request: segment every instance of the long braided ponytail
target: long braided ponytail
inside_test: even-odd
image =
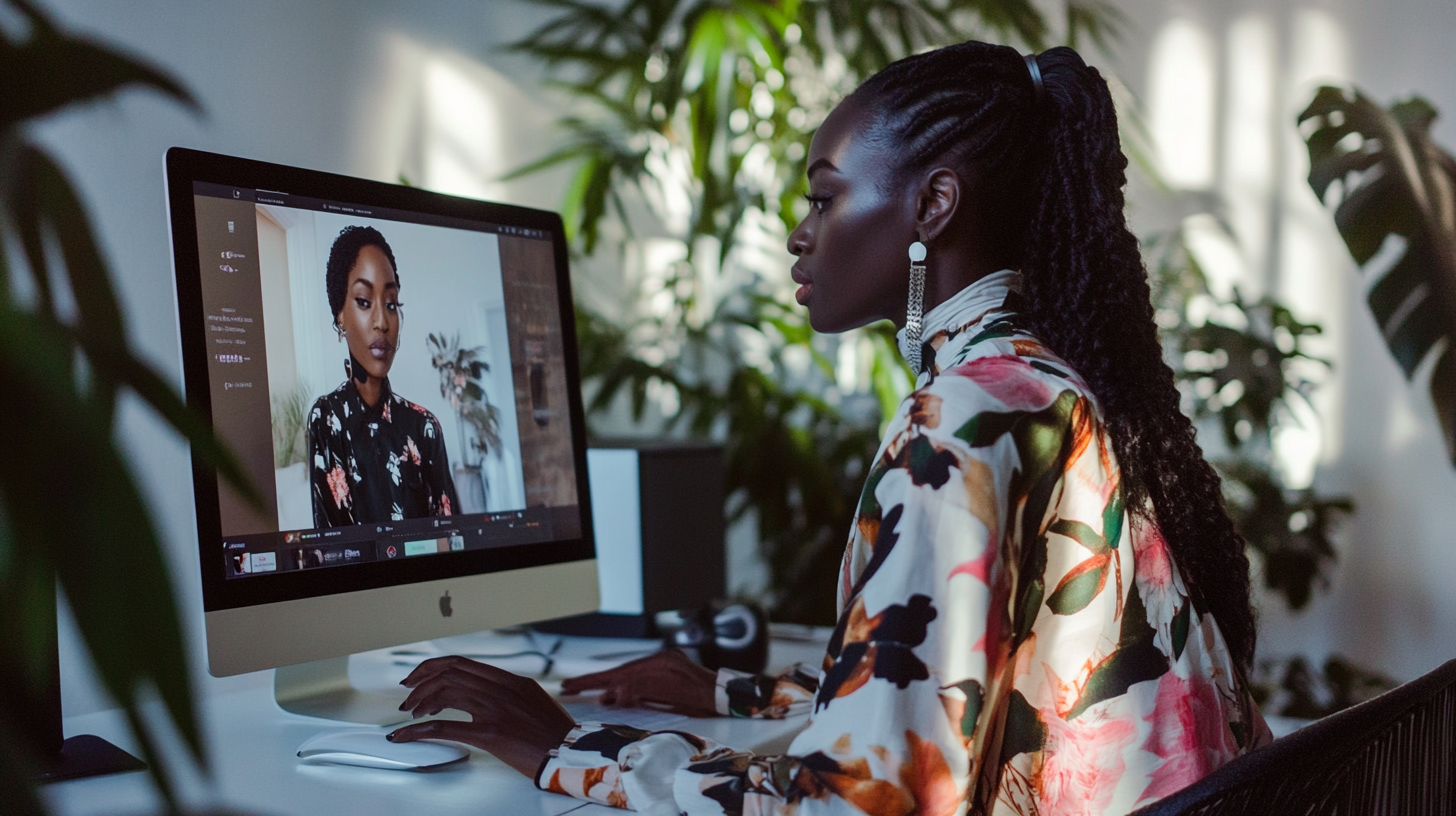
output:
[[[1237,663],[1251,666],[1256,637],[1245,546],[1224,509],[1219,478],[1197,447],[1192,423],[1179,409],[1180,397],[1158,340],[1146,271],[1124,214],[1125,157],[1121,151],[1114,106],[1105,80],[1071,48],[1053,48],[1037,57],[1045,91],[1038,94],[1021,54],[1009,47],[970,42],[902,59],[865,82],[853,95],[874,114],[870,137],[891,147],[901,173],[918,172],[938,163],[954,167],[991,222],[980,225],[988,236],[1002,236],[1001,253],[1021,267],[1027,319],[1034,333],[1081,374],[1099,401],[1120,467],[1128,508],[1151,508],[1200,609],[1212,612]]]

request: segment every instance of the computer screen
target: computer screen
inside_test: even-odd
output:
[[[424,583],[422,625],[367,637],[371,622],[344,619],[348,647],[432,636],[470,625],[552,617],[594,610],[595,598],[490,606],[498,590],[457,588],[453,606],[473,609],[458,620],[448,598],[450,580],[555,566],[593,559],[585,466],[585,446],[564,238],[555,214],[175,148],[167,156],[185,385],[190,405],[205,414],[263,493],[263,509],[249,504],[201,460],[195,460],[201,576],[214,674],[220,661],[211,614],[300,601],[342,596]],[[286,647],[260,662],[328,657],[339,648]],[[337,614],[323,614],[332,622],[309,629],[303,640],[339,639]],[[260,645],[247,642],[228,651],[257,653]]]

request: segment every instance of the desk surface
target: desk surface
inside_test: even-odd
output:
[[[334,814],[519,814],[526,816],[582,815],[619,812],[537,790],[531,781],[485,753],[473,749],[469,761],[426,773],[304,764],[294,755],[298,745],[315,733],[341,724],[285,713],[273,701],[271,671],[209,681],[200,691],[199,707],[213,770],[210,784],[190,771],[177,774],[183,801],[194,807],[226,807],[245,813],[311,816]],[[692,719],[649,710],[607,709],[586,700],[566,704],[578,721],[598,719],[654,729],[681,728],[738,748],[764,753],[782,752],[805,724],[803,716],[786,720]],[[76,816],[157,813],[161,803],[144,772],[47,784],[42,792],[55,813]],[[557,652],[553,674],[542,684],[551,689],[561,677],[602,669],[656,646],[654,641],[566,638]],[[397,682],[411,669],[407,659],[383,650],[354,656],[350,666],[351,680],[359,688],[403,694]],[[405,647],[415,651],[499,654],[526,648],[525,636],[483,633]],[[96,734],[136,754],[136,745],[119,711],[111,710],[65,719],[65,734]],[[775,638],[770,649],[771,672],[799,661],[818,663],[829,631],[817,630],[795,639]],[[490,661],[523,674],[539,672],[545,667],[540,657]],[[176,738],[162,748],[166,756],[181,756]],[[539,644],[555,643],[556,635],[535,635]]]

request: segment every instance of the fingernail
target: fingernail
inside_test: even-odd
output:
[[[401,703],[398,708],[398,710],[403,711],[407,710],[407,702],[403,703]]]
[[[391,742],[395,741],[395,734],[392,732],[386,735],[386,740],[391,741]]]

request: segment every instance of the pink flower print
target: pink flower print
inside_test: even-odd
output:
[[[1172,561],[1166,541],[1156,525],[1139,520],[1135,522],[1131,535],[1135,562],[1135,581],[1146,609],[1148,624],[1155,630],[1154,643],[1165,654],[1173,656],[1172,622],[1187,601],[1187,592]]]
[[[448,494],[442,494],[440,502],[440,515],[447,516],[452,515],[452,509],[450,499]]]
[[[1096,713],[1089,711],[1070,721],[1062,719],[1052,708],[1040,711],[1047,727],[1047,738],[1043,754],[1044,764],[1034,782],[1038,789],[1042,816],[1084,816],[1103,813],[1110,805],[1116,788],[1126,769],[1123,752],[1136,736],[1136,726],[1130,719],[1110,716],[1108,708]]]
[[[392,422],[392,417],[390,405],[390,401],[386,400],[383,405],[382,412],[382,419],[387,422]]]
[[[966,377],[974,381],[992,396],[1013,410],[1041,410],[1052,402],[1052,392],[1029,363],[1010,354],[976,358],[951,368],[947,374]]]
[[[1213,683],[1200,677],[1184,679],[1169,671],[1159,680],[1154,708],[1146,719],[1153,727],[1145,749],[1165,760],[1154,773],[1138,801],[1160,798],[1188,786],[1238,755],[1236,741],[1226,721],[1218,690]]]
[[[406,436],[404,457],[411,461],[416,466],[421,465],[421,459],[420,454],[416,445],[410,436]]]
[[[350,500],[350,493],[345,474],[343,468],[336,465],[327,475],[327,481],[337,508],[343,509]]]

